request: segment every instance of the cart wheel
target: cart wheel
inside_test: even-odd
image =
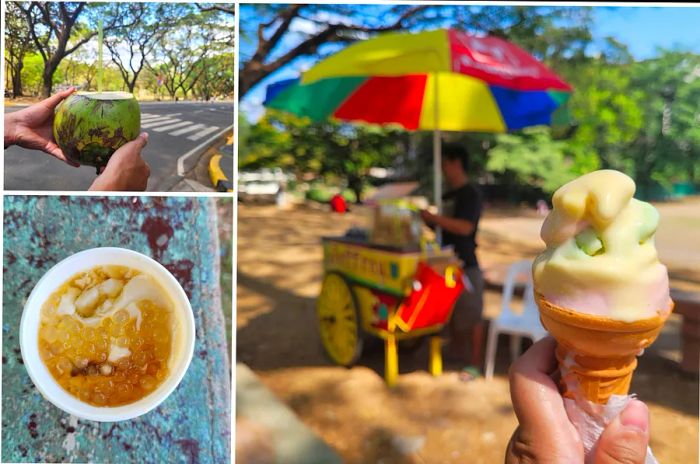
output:
[[[353,365],[359,359],[362,348],[362,340],[360,336],[360,330],[357,305],[355,295],[345,279],[339,273],[327,273],[323,281],[322,288],[317,304],[317,313],[321,338],[325,351],[332,361],[340,365],[348,367]]]

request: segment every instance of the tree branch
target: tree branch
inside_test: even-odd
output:
[[[25,14],[31,37],[35,44],[44,62],[48,62],[48,58],[43,46],[36,33],[36,28],[37,24],[36,20],[33,16],[33,9],[37,6],[34,2],[27,8],[23,7],[21,3],[17,3],[18,8]]]
[[[300,5],[293,5],[280,13],[281,20],[280,24],[269,39],[264,39],[264,32],[266,28],[266,24],[260,24],[258,27],[258,46],[252,60],[262,60],[277,44],[281,38],[288,30],[295,17],[297,17],[302,6]],[[274,21],[269,25],[274,24]]]
[[[214,4],[213,6],[209,7],[204,7],[199,4],[200,3],[195,3],[195,4],[199,9],[199,10],[203,12],[212,11],[218,11],[226,13],[231,15],[235,15],[235,8],[234,6],[230,7],[218,6],[220,5]]]
[[[376,33],[393,31],[402,29],[406,20],[428,7],[427,5],[419,5],[408,8],[391,24],[384,26],[367,26],[348,24],[328,24],[325,29],[308,38],[272,62],[266,64],[264,61],[284,33],[288,30],[292,20],[300,16],[301,5],[296,5],[280,13],[282,21],[269,40],[265,40],[263,34],[264,29],[262,23],[258,28],[259,41],[257,50],[251,59],[245,63],[241,73],[248,79],[242,79],[241,92],[244,94],[267,75],[272,73],[289,63],[297,57],[315,53],[320,46],[328,42],[343,41],[352,41],[353,39],[340,35],[349,32]]]

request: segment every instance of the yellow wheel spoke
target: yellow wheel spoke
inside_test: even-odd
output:
[[[359,348],[357,312],[350,288],[341,276],[335,274],[329,274],[325,277],[317,308],[322,342],[330,357],[337,363],[343,365],[348,365],[353,362]]]

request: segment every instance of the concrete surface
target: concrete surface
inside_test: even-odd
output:
[[[48,197],[6,196],[4,200],[4,253],[2,443],[2,460],[14,462],[212,463],[230,463],[230,372],[219,286],[219,245],[217,231],[216,207],[213,199],[176,197]],[[129,248],[153,257],[171,271],[187,292],[194,312],[197,338],[192,362],[183,380],[177,388],[158,408],[134,420],[116,423],[100,423],[78,419],[63,412],[44,399],[33,385],[22,363],[18,333],[22,308],[31,290],[44,273],[58,261],[78,251],[98,246],[115,246]]]
[[[333,450],[298,419],[291,409],[274,396],[245,364],[238,363],[236,367],[236,408],[237,422],[242,422],[244,427],[249,430],[254,426],[257,435],[267,437],[263,440],[259,440],[258,449],[237,450],[237,461],[244,454],[253,458],[264,454],[271,455],[268,459],[259,462],[282,464],[338,464],[342,462],[337,453]],[[271,444],[273,449],[269,452],[264,444]],[[236,434],[244,434],[243,429]]]

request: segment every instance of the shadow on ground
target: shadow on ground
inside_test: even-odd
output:
[[[357,366],[350,369],[331,365],[322,350],[315,313],[315,303],[322,277],[321,236],[341,234],[351,226],[362,225],[366,217],[360,209],[346,216],[331,215],[324,210],[304,208],[280,211],[273,207],[251,207],[244,205],[239,209],[237,344],[238,361],[248,364],[271,390],[298,415],[300,419],[340,453],[346,462],[418,463],[423,462],[501,462],[506,444],[517,422],[511,408],[506,372],[509,364],[507,336],[500,337],[495,378],[489,382],[482,379],[466,382],[460,381],[461,364],[446,363],[444,375],[435,379],[427,373],[428,356],[427,343],[412,352],[400,351],[400,376],[397,388],[387,389],[383,381],[383,348],[379,339],[370,339]],[[680,317],[672,316],[657,343],[640,359],[631,390],[649,404],[652,416],[652,446],[660,462],[697,462],[698,380],[680,375],[676,364],[679,350]],[[522,242],[513,241],[510,234],[519,234],[518,226],[531,232],[532,224],[494,217],[485,219],[483,231],[479,236],[480,260],[491,278],[502,278],[508,264],[520,259],[529,259],[541,250],[536,236]],[[490,290],[486,295],[485,317],[495,317],[500,309],[500,294]],[[698,270],[683,269],[680,276],[687,276]],[[500,220],[509,220],[508,224],[499,227]]]

